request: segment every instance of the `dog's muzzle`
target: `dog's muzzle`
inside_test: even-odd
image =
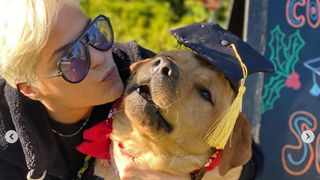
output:
[[[125,94],[127,95],[125,98],[125,107],[127,115],[131,117],[130,119],[135,119],[140,126],[149,127],[160,130],[159,127],[160,127],[168,133],[172,131],[172,127],[161,114],[160,111],[169,108],[172,104],[178,100],[177,96],[180,72],[178,67],[170,57],[165,55],[161,55],[156,57],[150,61],[144,64],[133,74],[133,77],[129,83]]]

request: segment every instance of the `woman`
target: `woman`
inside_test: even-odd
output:
[[[113,36],[112,27],[108,18],[101,16],[91,21],[81,12],[78,1],[74,0],[14,0],[10,1],[1,1],[0,5],[2,14],[0,21],[1,34],[0,67],[0,132],[1,136],[0,169],[0,179],[61,179],[84,179],[91,176],[93,159],[86,157],[75,150],[76,146],[82,142],[82,131],[105,119],[112,104],[123,92],[123,83],[129,75],[128,68],[131,60],[142,59],[153,56],[153,52],[144,49],[134,43],[120,44],[113,44]],[[128,179],[139,175],[143,172],[145,178],[164,178],[189,179],[188,175],[178,177],[172,175],[146,170],[142,167],[136,167],[132,161],[120,154],[115,154],[121,178]]]

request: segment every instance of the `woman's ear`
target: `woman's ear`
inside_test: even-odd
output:
[[[39,94],[37,90],[37,88],[30,84],[25,83],[17,85],[19,86],[19,91],[24,95],[27,97],[28,97],[33,100],[38,100],[39,98]]]
[[[229,170],[238,166],[241,166],[245,164],[251,159],[252,153],[252,142],[251,127],[249,123],[243,113],[240,113],[236,121],[235,127],[234,127],[232,135],[229,139],[223,151],[221,162],[219,168],[219,174],[222,176],[226,174]]]

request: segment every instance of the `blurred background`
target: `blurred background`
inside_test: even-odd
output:
[[[233,0],[115,0],[81,0],[81,5],[84,11],[89,17],[94,18],[98,15],[101,14],[105,15],[111,19],[115,35],[115,40],[122,42],[135,40],[141,45],[156,52],[159,52],[177,47],[177,43],[173,37],[169,35],[168,31],[173,28],[182,26],[196,22],[209,21],[214,21],[226,28],[230,14]]]

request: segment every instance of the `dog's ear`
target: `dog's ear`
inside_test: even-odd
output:
[[[223,151],[221,162],[219,168],[219,175],[224,176],[230,169],[243,165],[249,161],[252,155],[252,150],[251,146],[252,144],[251,127],[249,123],[243,113],[240,113],[236,121],[235,127],[234,127],[232,135],[229,139]],[[231,142],[231,148],[230,145],[230,140]]]
[[[132,72],[136,71],[137,68],[141,66],[141,65],[147,61],[150,61],[151,59],[152,58],[148,58],[148,59],[137,61],[131,64],[130,67],[130,71]]]

